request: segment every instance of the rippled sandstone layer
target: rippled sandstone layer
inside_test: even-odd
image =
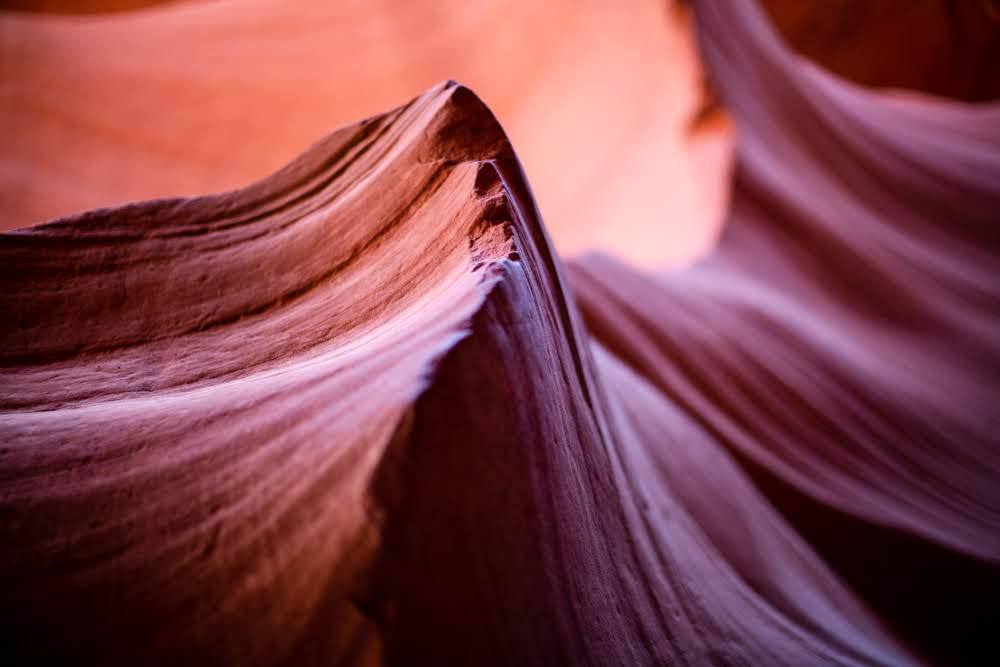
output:
[[[195,661],[246,664],[374,663],[569,664],[969,664],[994,657],[1000,526],[998,415],[1000,107],[876,93],[842,82],[789,54],[751,4],[695,2],[705,55],[740,134],[730,216],[718,250],[688,270],[657,276],[600,254],[562,264],[553,252],[510,143],[482,101],[461,85],[442,83],[402,108],[334,132],[279,173],[246,189],[202,198],[160,200],[91,212],[0,236],[0,493],[2,632],[22,655],[111,663]]]

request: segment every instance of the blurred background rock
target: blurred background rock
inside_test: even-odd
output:
[[[454,78],[473,88],[498,115],[520,156],[550,232],[564,255],[600,248],[652,269],[694,261],[715,240],[726,202],[733,132],[725,113],[707,98],[686,3],[555,0],[550,2],[358,0],[287,2],[276,0],[210,0],[202,2],[152,3],[139,0],[14,0],[0,18],[0,206],[5,213],[0,228],[11,229],[92,208],[157,197],[200,194],[239,187],[273,172],[333,128],[401,104],[441,79]],[[992,99],[1000,88],[993,63],[1000,61],[1000,30],[990,2],[931,0],[764,0],[771,17],[795,48],[837,73],[869,85],[902,87],[967,99]]]

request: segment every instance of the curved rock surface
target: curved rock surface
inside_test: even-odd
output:
[[[1000,76],[995,65],[1000,59],[1000,3],[995,0],[884,0],[862,3],[851,0],[761,0],[761,4],[777,29],[797,51],[818,62],[835,74],[865,85],[919,90],[968,101],[985,101],[1000,98]]]
[[[995,659],[1000,541],[1000,354],[1000,229],[1000,106],[871,92],[836,79],[786,51],[751,3],[695,2],[704,53],[721,96],[737,121],[740,138],[729,221],[717,252],[688,270],[658,276],[597,253],[563,265],[554,253],[509,140],[483,102],[461,85],[442,83],[400,109],[336,131],[275,175],[243,190],[191,199],[158,200],[100,210],[0,236],[0,591],[0,632],[21,656],[102,663],[365,664],[988,664]]]
[[[605,0],[422,0],[337,0],[242,0],[172,3],[133,12],[75,17],[0,13],[0,128],[0,203],[5,213],[0,230],[13,229],[88,209],[159,197],[204,194],[241,187],[278,170],[330,129],[388,109],[445,79],[459,79],[487,100],[515,144],[558,250],[566,255],[601,246],[649,268],[688,262],[715,241],[723,213],[732,145],[730,123],[718,117],[708,131],[688,132],[689,118],[700,101],[700,68],[686,12],[672,12],[666,2],[637,2],[624,11]]]

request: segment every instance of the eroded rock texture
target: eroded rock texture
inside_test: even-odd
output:
[[[381,0],[295,0],[172,2],[140,11],[76,17],[0,13],[0,138],[0,232],[89,209],[160,197],[201,195],[241,187],[276,171],[333,128],[386,110],[446,79],[459,79],[487,100],[514,143],[546,219],[546,226],[561,254],[600,245],[649,268],[687,262],[712,244],[722,219],[732,140],[724,118],[708,130],[688,134],[688,118],[699,101],[700,66],[686,16],[658,0],[634,2],[624,11],[605,0]]]
[[[740,139],[729,222],[717,252],[684,272],[656,276],[601,254],[559,263],[509,142],[484,103],[462,85],[440,84],[404,107],[333,133],[279,173],[244,190],[194,199],[160,200],[95,211],[1,236],[0,457],[0,632],[17,655],[101,663],[366,664],[988,664],[994,656],[1000,546],[998,470],[1000,137],[1000,107],[875,93],[842,82],[788,53],[751,3],[695,2],[704,52],[720,95],[737,120]]]

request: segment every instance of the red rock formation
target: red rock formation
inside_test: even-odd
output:
[[[983,101],[1000,98],[1000,74],[995,65],[1000,59],[1000,3],[995,0],[880,0],[876,2],[856,2],[852,0],[762,0],[762,4],[778,30],[798,52],[820,63],[834,74],[871,86],[918,90],[970,101]]]
[[[1000,528],[997,445],[1000,206],[1000,107],[877,93],[842,82],[788,53],[752,5],[703,0],[696,4],[702,44],[721,98],[736,117],[740,137],[730,216],[718,251],[688,270],[658,276],[597,253],[563,265],[555,255],[509,140],[484,104],[465,87],[441,84],[400,109],[336,131],[271,178],[227,194],[111,207],[0,236],[0,535],[0,631],[22,655],[102,663],[707,664],[973,664],[994,658]]]
[[[564,254],[602,246],[646,267],[689,262],[713,243],[723,213],[731,147],[730,129],[723,118],[708,131],[688,135],[688,120],[699,101],[699,66],[685,16],[670,12],[663,2],[641,2],[624,11],[602,0],[479,0],[364,2],[312,0],[242,0],[238,2],[185,2],[109,16],[71,17],[0,14],[0,100],[1,203],[5,213],[0,229],[19,227],[92,208],[157,197],[204,194],[241,187],[277,170],[334,127],[385,111],[444,79],[458,79],[486,98],[515,142],[555,242]]]

